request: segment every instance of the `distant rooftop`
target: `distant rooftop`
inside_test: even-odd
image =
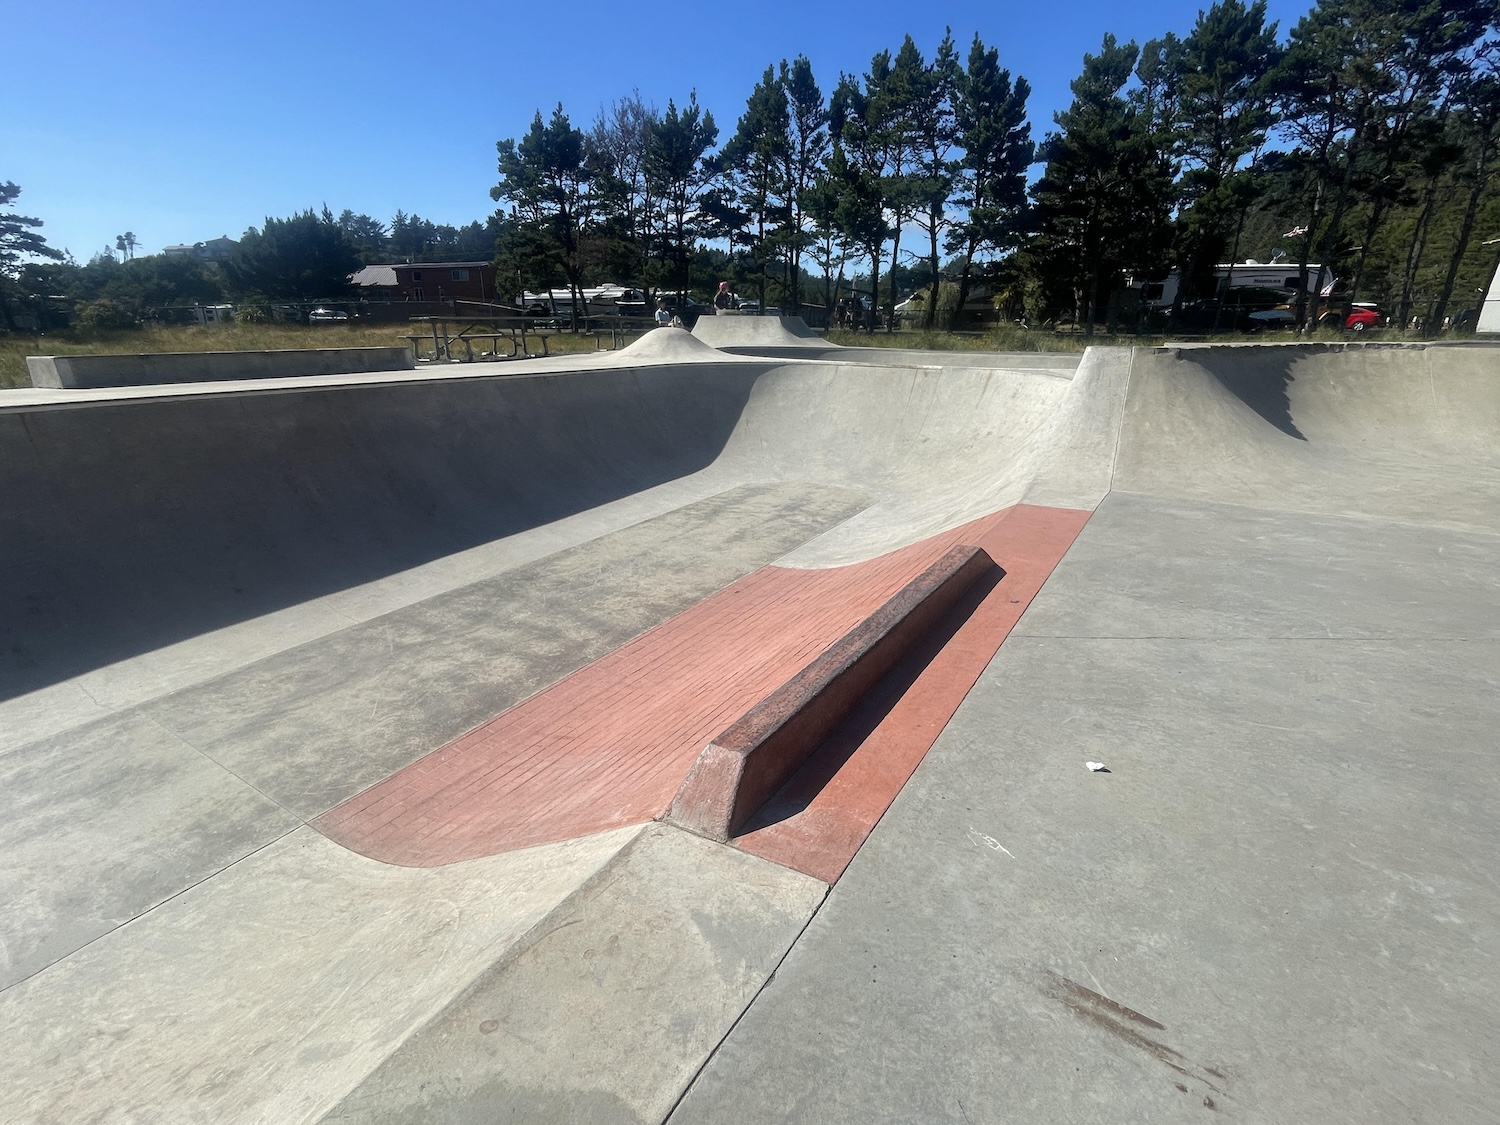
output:
[[[426,262],[396,263],[386,268],[399,269],[416,269],[485,268],[493,265],[492,261],[461,261],[459,262]]]
[[[358,286],[394,286],[398,284],[394,266],[388,265],[369,265],[361,269],[350,276],[351,283]]]
[[[194,255],[207,259],[217,259],[227,257],[232,249],[238,245],[238,241],[222,234],[217,238],[190,244],[176,244],[163,247],[162,254],[169,256],[183,256]]]

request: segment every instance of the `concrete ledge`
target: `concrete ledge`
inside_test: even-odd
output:
[[[664,818],[669,823],[723,843],[772,796],[896,664],[979,579],[996,565],[981,547],[956,546],[921,573],[872,614],[718,736],[698,756]]]
[[[150,385],[409,370],[415,366],[409,349],[401,346],[254,351],[56,356],[27,356],[27,367],[33,388],[93,389]]]

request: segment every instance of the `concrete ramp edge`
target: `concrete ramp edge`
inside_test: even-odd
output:
[[[995,570],[995,563],[981,547],[957,545],[906,585],[867,618],[734,723],[704,749],[683,782],[664,820],[692,832],[723,843],[778,790],[902,657],[982,576]]]

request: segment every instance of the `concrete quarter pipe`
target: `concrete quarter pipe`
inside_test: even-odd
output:
[[[1500,938],[1494,745],[1500,660],[1500,352],[1481,345],[1093,348],[1079,360],[833,349],[774,318],[726,318],[693,335],[662,329],[618,355],[387,374],[0,395],[0,810],[0,1058],[0,1102],[14,1121],[564,1121],[1177,1120],[1227,1112],[1251,1120],[1483,1120],[1499,1091],[1486,1053],[1500,1031],[1489,953]],[[999,572],[946,617],[727,847],[656,823],[701,748],[955,545],[983,549]]]

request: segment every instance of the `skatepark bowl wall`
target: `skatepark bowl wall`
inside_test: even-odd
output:
[[[576,369],[530,374],[472,364],[461,377],[365,380],[171,393],[141,389],[127,397],[59,398],[0,410],[0,483],[7,497],[0,560],[6,573],[25,576],[0,592],[0,698],[16,695],[226,626],[329,595],[678,482],[698,494],[779,482],[809,497],[839,495],[869,509],[825,551],[829,562],[874,553],[1021,498],[1036,433],[1056,423],[1054,405],[1068,396],[1070,372],[800,366],[748,359],[726,363]],[[939,506],[914,509],[919,495]]]
[[[1481,1120],[1500,1088],[1481,1055],[1500,1037],[1500,993],[1486,967],[1500,933],[1500,892],[1470,867],[1500,846],[1493,736],[1500,657],[1500,350],[1484,346],[1325,345],[1092,348],[1080,358],[832,349],[789,320],[728,317],[697,334],[662,329],[621,353],[432,370],[0,395],[0,900],[0,1103],[14,1121],[817,1120],[941,1119],[950,1104],[1028,1106],[1027,1121],[1177,1120],[1236,1103],[1254,1119],[1379,1120],[1379,1105],[1423,1104],[1449,1120]],[[961,547],[995,564],[727,845],[658,822],[700,752],[936,562]],[[1347,1014],[1351,985],[1331,949],[1358,959],[1365,1016]],[[1421,968],[1381,959],[1387,948],[1432,950]]]

